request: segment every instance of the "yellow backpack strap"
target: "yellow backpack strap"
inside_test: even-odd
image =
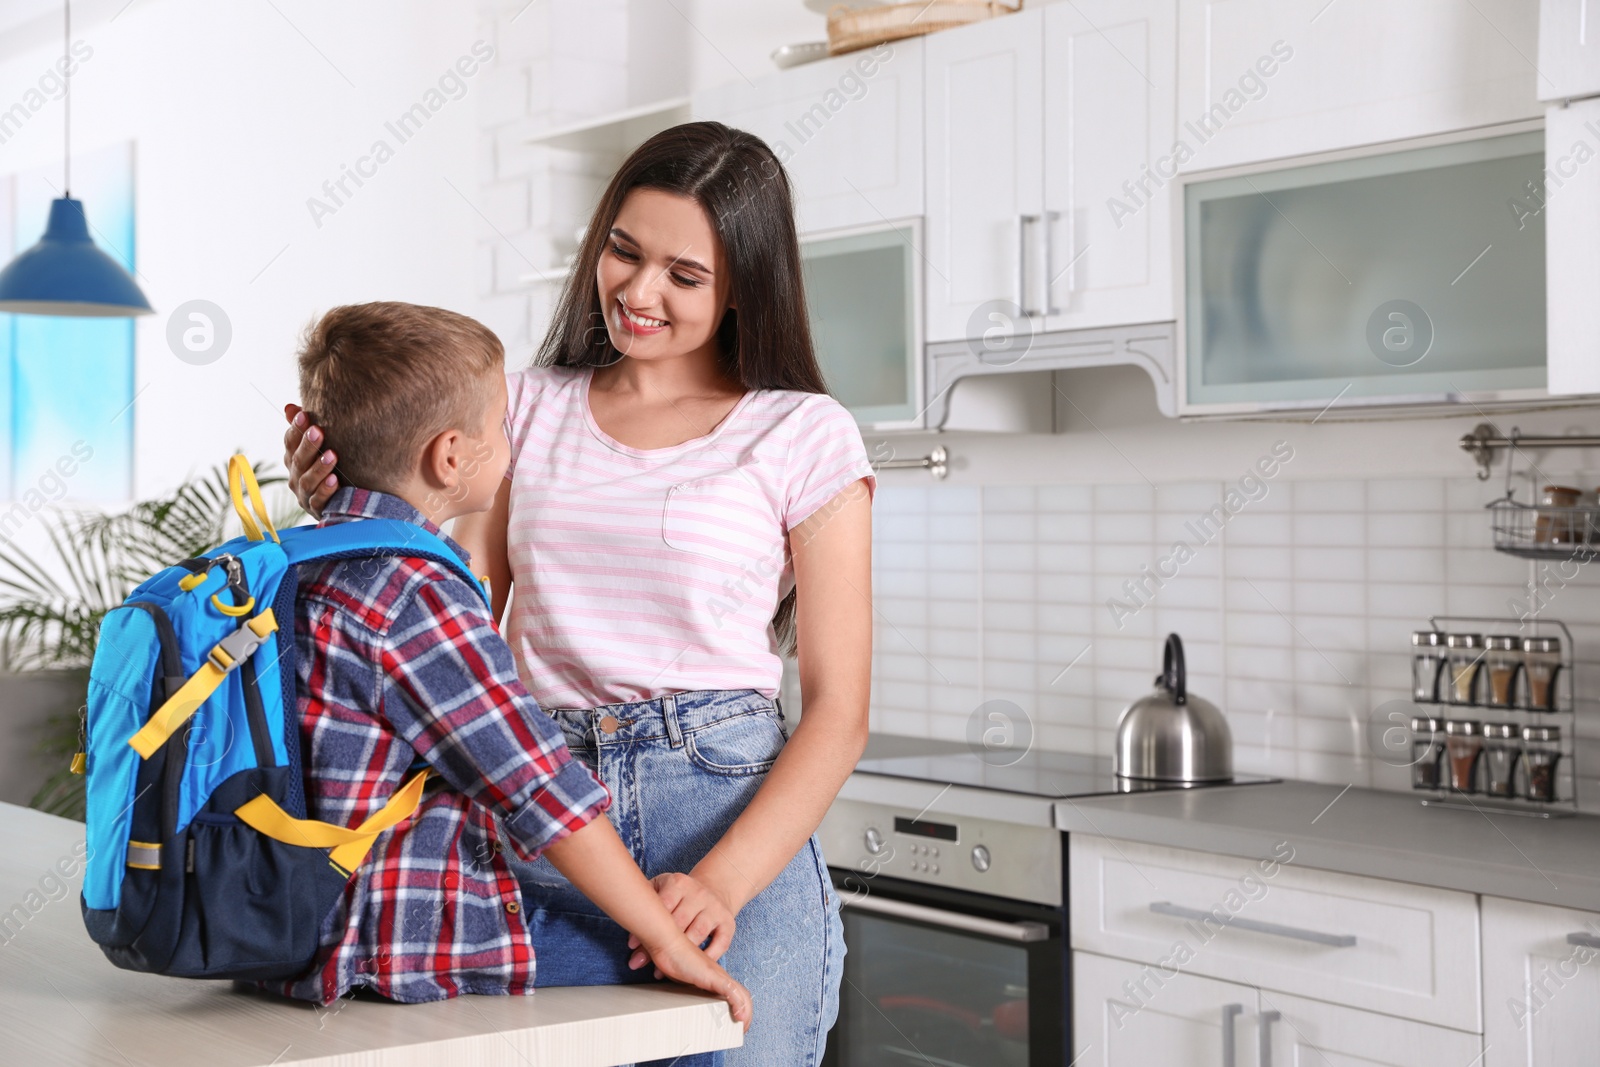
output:
[[[384,807],[353,829],[311,819],[297,819],[286,812],[266,794],[260,794],[235,810],[234,814],[243,822],[269,837],[290,845],[330,849],[330,860],[347,875],[363,862],[377,836],[412,815],[420,803],[424,782],[431,770],[421,770],[393,795]]]
[[[144,758],[148,758],[188,721],[234,667],[245,660],[279,628],[270,608],[247,621],[212,649],[207,660],[151,717],[142,728],[131,737],[128,743]]]
[[[236,511],[240,517],[247,537],[251,540],[265,540],[261,530],[263,525],[274,541],[280,541],[264,503],[258,483],[248,459],[240,452],[230,458],[228,470],[230,495]],[[244,496],[247,492],[255,517],[245,508]],[[256,519],[261,520],[258,527]]]

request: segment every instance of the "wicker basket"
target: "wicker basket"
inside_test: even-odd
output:
[[[1020,11],[1024,0],[1016,0],[1015,6],[992,0],[922,0],[921,2],[903,3],[856,10],[842,4],[833,5],[827,16],[829,55],[836,56],[884,42],[928,34]]]

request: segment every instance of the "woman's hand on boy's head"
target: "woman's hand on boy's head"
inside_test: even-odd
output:
[[[682,873],[666,873],[654,877],[651,882],[662,902],[691,944],[698,946],[710,938],[710,944],[704,949],[710,960],[719,960],[731,943],[736,925],[734,914],[725,899],[711,888],[690,875]],[[638,969],[650,962],[651,956],[635,936],[630,936],[629,947],[636,950],[629,958],[630,969]],[[661,977],[662,971],[658,962],[655,976]]]
[[[336,457],[332,450],[320,450],[322,435],[320,429],[310,422],[299,405],[285,404],[285,414],[289,427],[284,436],[285,450],[284,463],[289,475],[289,482],[300,505],[313,518],[320,519],[322,507],[338,487],[338,480],[334,470]]]

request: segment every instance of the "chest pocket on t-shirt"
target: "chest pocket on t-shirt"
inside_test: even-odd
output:
[[[755,480],[732,468],[724,472],[671,485],[665,495],[662,518],[662,541],[671,549],[715,558],[732,564],[754,563],[759,556],[772,553],[774,544],[781,547],[781,530],[779,521]]]

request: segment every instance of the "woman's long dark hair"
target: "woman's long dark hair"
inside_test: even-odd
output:
[[[723,267],[730,279],[730,305],[715,333],[723,371],[747,390],[784,389],[815,393],[828,392],[814,352],[806,307],[790,182],[778,158],[759,137],[711,120],[681,124],[653,136],[630,155],[609,183],[594,212],[555,311],[554,318],[534,362],[541,366],[604,367],[622,357],[611,343],[596,280],[598,264],[609,243],[609,233],[628,193],[640,187],[683,195],[704,207],[723,252]],[[781,601],[772,621],[782,652],[792,657],[797,653],[794,590]]]

